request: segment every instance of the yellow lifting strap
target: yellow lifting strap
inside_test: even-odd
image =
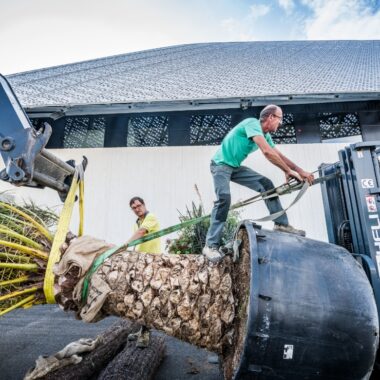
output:
[[[68,231],[74,206],[76,193],[79,186],[79,227],[78,236],[83,235],[84,200],[84,179],[82,166],[76,167],[76,169],[70,188],[61,213],[58,224],[56,233],[54,237],[48,261],[44,282],[44,292],[47,303],[52,304],[56,303],[54,295],[54,279],[55,277],[53,271],[54,265],[60,260],[61,256],[60,247],[64,243]]]

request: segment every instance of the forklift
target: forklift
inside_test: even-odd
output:
[[[332,164],[322,164],[319,168],[319,176],[330,179],[321,182],[321,186],[328,237],[330,243],[343,247],[350,252],[361,265],[365,272],[372,287],[380,321],[380,140],[371,142],[362,142],[353,144],[339,151],[339,161]],[[371,379],[380,378],[380,358],[379,349]]]
[[[350,145],[339,152],[339,161],[332,164],[322,164],[319,168],[320,177],[329,178],[321,183],[322,195],[329,242],[343,247],[353,254],[360,263],[365,271],[373,289],[378,311],[380,310],[380,141],[362,142]]]

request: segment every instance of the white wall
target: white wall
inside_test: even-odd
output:
[[[129,236],[136,218],[129,208],[129,199],[136,195],[141,196],[145,201],[149,210],[158,216],[162,228],[178,223],[178,210],[185,211],[185,205],[191,205],[192,200],[199,202],[194,189],[194,184],[198,185],[207,212],[211,211],[214,198],[212,179],[209,169],[210,158],[217,147],[201,147],[121,148],[51,150],[63,160],[72,159],[80,160],[82,155],[88,156],[89,164],[86,172],[85,193],[85,233],[119,244],[123,243]],[[317,185],[310,188],[301,200],[288,211],[290,222],[294,226],[305,229],[308,237],[327,241],[327,235],[320,187]],[[344,147],[344,144],[303,144],[301,145],[280,145],[279,149],[292,160],[306,170],[315,171],[320,163],[329,163],[338,161],[338,150]],[[40,205],[56,206],[60,210],[60,201],[58,195],[51,189],[40,190],[24,188],[17,188],[0,181],[0,191],[10,189],[16,200],[31,199]],[[245,161],[246,165],[271,178],[276,186],[282,184],[285,179],[283,173],[267,161],[260,152],[256,152]],[[265,205],[260,202],[245,208],[242,213],[243,218],[258,218],[268,214]],[[233,183],[231,189],[233,202],[253,196],[254,192]],[[282,203],[285,208],[296,195],[282,196]],[[78,219],[76,211],[72,220],[72,230],[76,232]],[[266,228],[272,228],[272,222],[262,223]]]

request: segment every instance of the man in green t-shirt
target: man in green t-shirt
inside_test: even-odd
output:
[[[272,140],[270,133],[276,131],[282,123],[283,113],[280,107],[275,105],[268,105],[260,112],[260,119],[250,118],[245,119],[235,126],[224,138],[221,145],[213,157],[211,163],[211,172],[213,176],[214,186],[217,199],[212,210],[210,227],[207,234],[205,246],[202,253],[211,261],[216,262],[224,256],[219,251],[220,240],[231,202],[230,187],[230,181],[240,184],[258,192],[264,192],[274,188],[272,181],[264,176],[249,168],[241,165],[242,161],[251,153],[260,150],[269,161],[283,171],[287,181],[292,178],[302,181],[307,181],[311,184],[314,179],[313,174],[305,171],[296,165],[279,151]],[[305,236],[305,232],[294,228],[289,223],[286,213],[274,220],[276,230]],[[265,201],[268,209],[271,214],[282,211],[282,207],[278,196]]]

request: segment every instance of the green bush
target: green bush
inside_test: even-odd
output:
[[[200,254],[205,244],[206,236],[210,223],[210,218],[207,219],[197,224],[186,227],[180,230],[178,238],[174,239],[168,239],[166,243],[166,248],[169,253],[178,254]],[[234,233],[239,222],[240,213],[236,210],[230,210],[223,232],[221,243],[223,245],[233,238]],[[193,201],[191,208],[186,207],[186,214],[180,214],[179,219],[181,223],[186,221],[206,215],[203,207],[202,202],[197,206]]]

